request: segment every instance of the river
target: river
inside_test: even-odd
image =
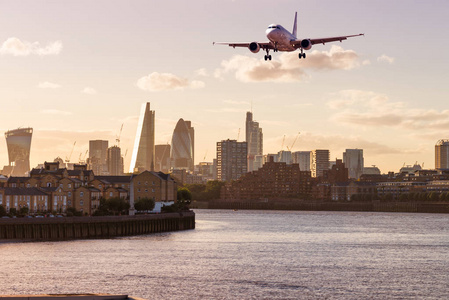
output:
[[[0,294],[83,293],[120,293],[150,299],[426,299],[449,299],[449,214],[435,214],[341,212],[196,210],[196,230],[112,239],[25,243],[0,243]]]

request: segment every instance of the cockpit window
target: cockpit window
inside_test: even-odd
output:
[[[270,26],[267,28],[272,29],[279,29],[279,27],[277,26]]]

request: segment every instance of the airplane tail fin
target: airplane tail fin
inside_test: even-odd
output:
[[[295,12],[295,16],[294,21],[292,33],[296,38],[297,36],[297,12]]]

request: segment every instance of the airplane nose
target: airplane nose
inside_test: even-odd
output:
[[[276,29],[270,28],[266,30],[266,35],[269,39],[270,38],[274,37]]]

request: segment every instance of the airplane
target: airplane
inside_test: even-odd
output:
[[[360,34],[325,38],[317,38],[313,39],[309,38],[305,39],[297,39],[297,13],[296,11],[294,20],[293,29],[291,33],[286,29],[280,25],[274,24],[269,25],[265,33],[269,41],[267,42],[234,43],[215,42],[212,44],[228,45],[233,48],[238,47],[247,47],[253,53],[258,53],[261,49],[266,51],[265,61],[273,59],[269,52],[271,49],[275,52],[281,51],[292,52],[300,48],[299,59],[307,57],[303,50],[310,50],[314,44],[325,44],[330,42],[339,41],[341,42],[350,37],[364,36],[364,34]]]

